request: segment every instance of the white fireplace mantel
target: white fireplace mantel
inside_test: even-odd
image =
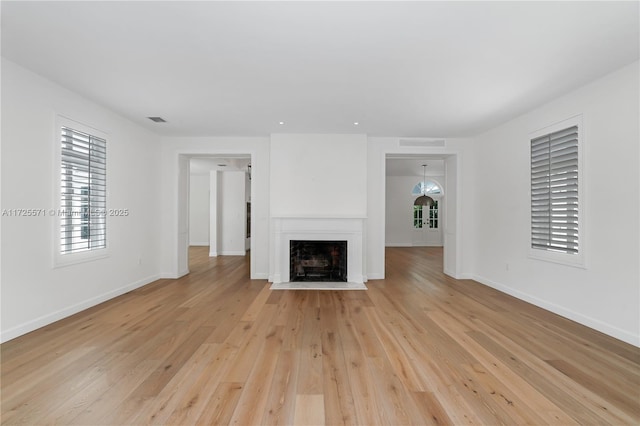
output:
[[[304,216],[280,216],[272,217],[274,268],[271,281],[276,284],[281,283],[286,283],[290,281],[290,240],[341,241],[347,241],[347,278],[348,282],[361,284],[365,281],[363,264],[364,260],[363,251],[363,233],[365,217],[357,216]]]

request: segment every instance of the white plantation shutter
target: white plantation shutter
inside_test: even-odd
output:
[[[578,154],[578,126],[573,126],[531,139],[531,248],[571,254],[577,254],[579,249],[578,223],[579,225],[578,190],[579,179],[578,170],[579,159]]]
[[[106,140],[68,127],[61,127],[61,201],[59,213],[60,219],[60,253],[67,254],[90,250],[106,248]]]

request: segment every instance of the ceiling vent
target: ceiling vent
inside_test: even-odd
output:
[[[167,121],[160,117],[146,117],[149,119],[154,122],[159,123],[164,123]]]
[[[424,140],[426,139],[399,139],[399,146],[412,147],[445,147],[445,139]]]

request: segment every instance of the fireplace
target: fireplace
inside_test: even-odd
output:
[[[292,283],[292,288],[306,287],[310,284],[316,283],[332,286],[331,282],[348,285],[355,284],[360,285],[360,289],[365,289],[364,282],[363,232],[364,224],[364,217],[272,217],[273,247],[272,270],[269,279],[273,284]],[[346,280],[342,276],[340,281],[333,277],[329,279],[337,281],[321,281],[318,276],[307,282],[295,281],[295,269],[292,270],[291,255],[291,242],[301,241],[319,243],[327,242],[332,243],[339,242],[343,243],[343,250],[345,254],[343,274],[346,275]],[[318,271],[305,270],[308,276],[308,272],[319,274]]]
[[[290,240],[290,281],[331,282],[347,282],[347,241],[305,240]]]

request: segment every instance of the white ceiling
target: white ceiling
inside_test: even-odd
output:
[[[639,2],[170,2],[143,1],[137,2],[54,2],[2,1],[1,31],[3,56],[85,96],[158,133],[166,135],[264,135],[287,132],[320,133],[365,133],[372,136],[431,137],[471,136],[488,129],[609,72],[639,59]],[[162,116],[169,123],[153,124],[146,116]]]

